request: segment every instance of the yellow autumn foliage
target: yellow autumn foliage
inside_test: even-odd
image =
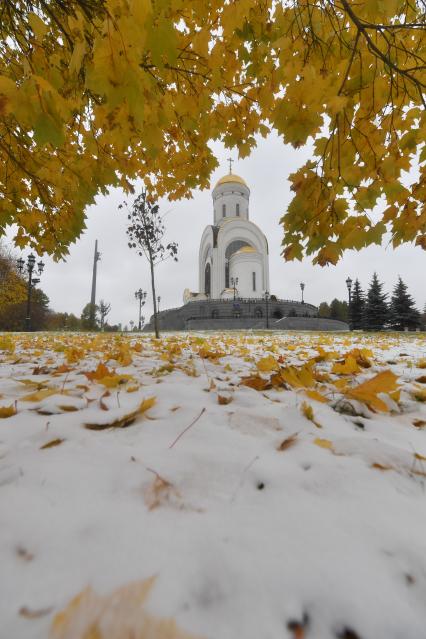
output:
[[[298,259],[308,252],[318,264],[336,263],[343,251],[381,242],[384,232],[391,231],[393,245],[413,241],[426,249],[426,150],[423,145],[426,135],[425,94],[426,20],[422,3],[358,0],[323,2],[259,0],[171,0],[167,2],[125,0],[52,2],[16,0],[8,3],[1,20],[0,87],[0,229],[16,223],[16,242],[60,258],[85,227],[85,212],[97,195],[115,186],[131,194],[135,181],[141,179],[154,196],[189,197],[194,188],[208,188],[210,176],[218,164],[210,142],[220,140],[228,148],[235,147],[242,159],[255,148],[258,136],[267,136],[271,129],[296,149],[313,140],[311,158],[289,177],[294,197],[283,218],[283,252],[285,259]],[[377,220],[368,214],[378,201],[385,201],[384,214]],[[409,185],[402,177],[413,168],[414,182]]]

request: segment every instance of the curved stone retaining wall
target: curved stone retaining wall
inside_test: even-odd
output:
[[[317,318],[317,308],[311,304],[288,300],[269,300],[268,309],[265,300],[251,299],[238,299],[234,300],[209,300],[191,301],[179,308],[164,310],[159,313],[159,325],[161,330],[198,330],[257,329],[261,330],[266,328],[266,315],[268,314],[269,329],[324,330],[332,331],[341,330],[348,330],[348,325],[336,320]],[[145,327],[143,331],[153,331],[153,316]]]

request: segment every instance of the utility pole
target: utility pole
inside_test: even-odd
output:
[[[95,244],[94,259],[93,263],[92,286],[91,292],[90,313],[90,323],[92,330],[95,325],[95,316],[96,294],[96,290],[97,268],[97,263],[100,259],[100,255],[101,255],[98,251],[98,242],[96,239]]]

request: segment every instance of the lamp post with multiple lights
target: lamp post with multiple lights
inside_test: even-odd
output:
[[[305,285],[302,281],[300,284],[301,292],[301,303],[304,304],[304,293]]]
[[[269,291],[266,290],[264,293],[263,297],[264,297],[266,309],[266,328],[269,329],[269,303],[270,295]]]
[[[135,298],[139,300],[139,311],[138,330],[140,331],[142,328],[142,307],[145,303],[147,292],[142,290],[143,289],[140,289],[135,292]]]
[[[33,286],[40,282],[40,278],[33,277],[34,270],[36,265],[36,258],[32,253],[28,256],[26,264],[22,257],[17,260],[17,264],[20,274],[26,274],[28,278],[27,301],[27,305],[25,323],[25,330],[31,331],[31,299]],[[37,264],[37,273],[40,277],[44,269],[44,263],[40,260]]]
[[[231,286],[233,289],[233,298],[235,302],[236,296],[236,288],[238,285],[238,277],[234,278],[232,277],[230,278]]]

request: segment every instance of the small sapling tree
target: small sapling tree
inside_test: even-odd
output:
[[[170,258],[177,262],[177,242],[171,242],[165,245],[164,242],[165,228],[162,217],[159,212],[159,205],[151,202],[146,191],[147,190],[143,190],[140,195],[136,198],[128,212],[128,218],[129,222],[127,232],[129,240],[128,244],[130,248],[136,249],[139,255],[145,257],[149,263],[151,279],[151,286],[154,310],[154,324],[155,334],[158,339],[159,333],[157,303],[157,299],[155,285],[155,267],[160,263]]]
[[[100,300],[99,305],[100,325],[101,331],[104,331],[105,323],[105,319],[108,314],[109,313],[111,308],[111,304],[107,303],[103,300]]]

